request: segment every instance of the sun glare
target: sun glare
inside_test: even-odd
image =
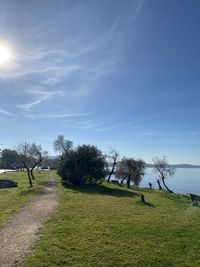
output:
[[[11,56],[11,52],[8,47],[5,46],[0,44],[0,65],[4,65],[8,64],[11,59],[12,55]]]

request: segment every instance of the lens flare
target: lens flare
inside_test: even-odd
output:
[[[11,52],[8,47],[5,46],[0,44],[0,65],[4,65],[8,64],[11,59],[12,55],[11,56]]]

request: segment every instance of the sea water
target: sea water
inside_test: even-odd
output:
[[[175,172],[174,176],[165,178],[165,181],[167,185],[170,189],[176,193],[182,193],[184,194],[191,193],[200,195],[200,168],[176,168],[176,172]],[[149,187],[148,183],[152,183],[152,188],[157,189],[158,189],[157,179],[159,178],[159,174],[154,172],[153,168],[146,168],[145,173],[145,174],[140,185],[141,188],[149,188]],[[116,179],[113,175],[112,179]]]
[[[165,181],[168,187],[173,191],[178,193],[182,193],[186,194],[187,193],[191,193],[200,195],[200,168],[176,168],[176,171],[173,177],[167,177]],[[158,188],[157,180],[159,176],[158,174],[154,172],[153,168],[146,168],[145,174],[142,181],[140,185],[142,187],[149,187],[148,184],[150,181],[153,185],[153,188]]]

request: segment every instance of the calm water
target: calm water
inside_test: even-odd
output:
[[[192,193],[200,195],[200,168],[195,169],[189,168],[177,168],[176,171],[175,175],[173,177],[169,177],[166,179],[166,183],[168,187],[172,190],[177,193]],[[140,185],[140,187],[149,187],[148,184],[150,181],[153,185],[153,188],[158,188],[157,181],[158,176],[157,174],[153,172],[153,168],[146,168],[146,173]]]
[[[177,168],[176,171],[175,175],[173,177],[169,177],[166,179],[166,183],[169,187],[169,188],[178,193],[190,193],[199,194],[200,196],[200,168],[195,169],[189,168]],[[141,184],[141,187],[148,187],[148,182],[152,183],[154,188],[157,188],[156,178],[159,176],[153,172],[153,168],[147,168],[146,171],[146,175],[145,175]]]

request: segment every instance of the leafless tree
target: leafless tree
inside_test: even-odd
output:
[[[107,180],[110,181],[112,175],[114,174],[115,168],[117,164],[117,162],[119,158],[119,153],[118,153],[114,150],[113,150],[109,153],[108,157],[110,161],[111,159],[112,163],[112,167],[111,169]]]
[[[34,186],[33,185],[32,180],[36,179],[35,178],[33,172],[36,166],[40,164],[45,158],[47,156],[47,152],[42,150],[41,145],[36,145],[35,143],[31,144],[24,142],[26,143],[21,143],[18,147],[18,152],[20,160],[23,166],[26,170],[27,171],[28,179],[30,187]]]
[[[173,191],[168,188],[165,182],[165,179],[169,176],[173,176],[175,172],[175,167],[169,165],[167,160],[166,156],[162,156],[164,157],[160,159],[157,157],[156,156],[153,160],[154,164],[154,171],[160,175],[159,180],[160,178],[164,186],[167,190],[168,192],[173,193]]]
[[[53,144],[54,148],[55,151],[61,153],[61,154],[66,153],[68,152],[71,147],[72,149],[73,143],[73,142],[69,140],[65,140],[64,136],[63,135],[59,135],[56,139]]]
[[[38,165],[46,160],[47,160],[47,153],[48,155],[47,151],[43,151],[41,145],[36,145],[34,142],[32,145],[31,143],[30,150],[31,162],[31,166],[30,173],[33,180],[35,179],[34,172],[34,170]]]
[[[18,152],[20,159],[20,160],[22,163],[24,168],[26,169],[28,177],[30,187],[34,186],[33,185],[30,172],[31,157],[30,150],[30,144],[29,144],[25,142],[26,143],[21,143],[18,147]]]

